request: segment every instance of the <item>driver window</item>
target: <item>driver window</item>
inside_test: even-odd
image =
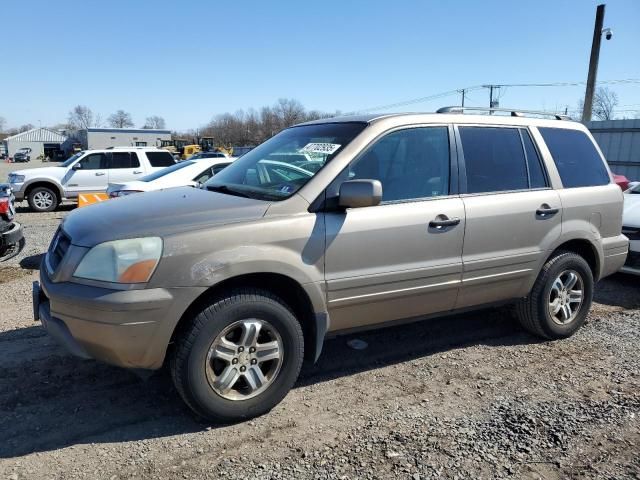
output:
[[[95,154],[90,154],[81,159],[78,163],[82,165],[82,170],[95,170],[102,169],[106,168],[107,163],[106,154],[102,153],[93,153]]]
[[[449,191],[449,177],[450,159],[448,131],[447,127],[420,127],[392,132],[379,140],[349,166],[341,181],[356,179],[377,179],[382,183],[383,202],[403,201],[447,195]]]

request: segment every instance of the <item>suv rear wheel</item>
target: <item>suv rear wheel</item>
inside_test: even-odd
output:
[[[266,291],[241,289],[219,297],[197,315],[178,341],[171,362],[171,372],[175,386],[187,404],[199,415],[211,421],[231,422],[254,417],[267,412],[281,401],[295,383],[303,361],[304,345],[302,329],[292,312],[283,301]]]
[[[584,258],[572,252],[560,251],[547,261],[539,275],[530,294],[518,304],[516,309],[520,322],[525,329],[534,334],[547,339],[557,339],[569,337],[582,326],[590,309],[593,297],[594,283],[592,271]]]
[[[40,212],[49,212],[54,210],[58,207],[59,201],[56,192],[51,188],[43,186],[32,188],[28,194],[27,199],[30,207],[33,211]]]

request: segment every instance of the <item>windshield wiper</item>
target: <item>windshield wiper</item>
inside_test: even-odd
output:
[[[205,188],[210,191],[227,194],[241,197],[246,198],[253,198],[246,193],[230,188],[225,185],[209,185]]]

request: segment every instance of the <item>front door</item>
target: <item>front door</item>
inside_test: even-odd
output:
[[[550,254],[549,250],[561,233],[562,207],[558,193],[551,188],[539,154],[526,128],[469,126],[460,126],[458,130],[462,148],[458,149],[462,158],[462,196],[466,213],[466,223],[463,253],[463,281],[456,308],[461,308],[517,298],[527,294],[537,275],[541,263]]]
[[[90,153],[78,161],[73,167],[68,170],[62,182],[66,197],[76,197],[78,193],[89,192],[105,192],[108,186],[108,161],[106,153]]]
[[[326,245],[325,267],[328,307],[331,320],[330,330],[341,330],[450,310],[455,304],[462,273],[461,254],[464,234],[465,216],[463,203],[456,193],[456,179],[451,176],[450,131],[447,125],[396,130],[384,136],[353,162],[333,183],[327,191],[328,198],[335,196],[341,183],[348,179],[378,179],[382,183],[383,197],[381,205],[325,213]]]

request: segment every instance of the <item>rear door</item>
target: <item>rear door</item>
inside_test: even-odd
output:
[[[541,260],[549,254],[551,246],[561,233],[562,207],[558,193],[551,188],[538,151],[527,128],[496,126],[456,126],[461,168],[461,187],[466,216],[465,238],[462,257],[463,265],[462,285],[456,307],[461,308],[514,298],[526,295],[536,277]]]
[[[65,191],[65,195],[69,197],[75,197],[78,193],[87,192],[102,192],[107,190],[109,178],[108,175],[108,157],[106,153],[100,152],[87,154],[74,165],[75,168],[70,168],[67,172],[62,180],[62,184]]]
[[[140,161],[136,152],[114,151],[109,154],[109,183],[119,183],[136,180],[144,175],[144,171],[141,166]]]
[[[382,203],[376,206],[326,212],[325,216],[326,234],[325,270],[329,313],[331,318],[331,330],[341,330],[449,310],[455,305],[462,272],[461,256],[465,219],[463,203],[457,194],[457,168],[451,168],[452,129],[446,126],[430,126],[395,130],[379,139],[342,172],[327,190],[327,199],[335,198],[342,182],[349,179],[377,179],[382,183],[383,193]]]

